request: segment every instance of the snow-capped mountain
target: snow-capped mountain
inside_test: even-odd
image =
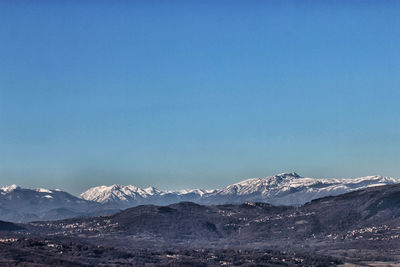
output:
[[[256,178],[248,179],[232,185],[208,195],[203,199],[202,203],[240,203],[244,201],[253,201],[266,202],[275,205],[300,205],[317,198],[337,195],[356,190],[363,189],[367,187],[398,183],[400,182],[399,180],[391,177],[373,176],[369,176],[353,179],[322,179],[302,177],[296,173],[284,173],[264,178]]]
[[[91,188],[80,195],[84,199],[94,201],[101,203],[120,202],[127,202],[138,201],[146,198],[152,196],[158,195],[161,191],[153,187],[142,189],[131,185],[125,186],[115,184],[111,186],[100,186]]]
[[[144,189],[130,185],[124,186],[115,184],[110,186],[98,186],[89,189],[80,195],[81,198],[86,200],[98,202],[110,207],[126,208],[133,205],[146,204],[156,204],[158,205],[174,203],[182,201],[193,201],[197,200],[206,194],[213,192],[213,191],[197,189],[191,190],[167,191],[162,191],[154,187],[149,187]]]
[[[320,197],[337,195],[348,192],[374,186],[399,183],[400,181],[394,178],[378,176],[370,176],[354,179],[319,179],[302,177],[295,173],[284,173],[264,178],[252,178],[233,184],[221,189],[209,190],[196,189],[192,190],[163,191],[153,187],[141,188],[130,185],[126,186],[117,185],[93,187],[81,194],[80,198],[57,189],[51,190],[42,188],[34,189],[26,189],[15,185],[0,187],[0,220],[20,222],[43,220],[55,220],[76,217],[83,217],[110,214],[122,209],[143,204],[165,205],[184,201],[188,201],[210,205],[233,203],[231,204],[242,203],[246,201],[265,202],[275,205],[300,205]]]
[[[86,216],[92,214],[99,215],[104,213],[104,209],[101,204],[76,197],[66,192],[57,189],[55,190],[51,190],[42,188],[32,189],[26,189],[15,185],[0,187],[0,220],[3,220],[17,222],[22,222],[38,220],[52,220],[82,216]]]
[[[132,186],[101,186],[92,188],[81,194],[83,199],[124,207],[133,206],[141,204],[149,204],[164,205],[184,201],[192,201],[197,203],[210,205],[232,203],[241,203],[245,201],[253,201],[266,202],[276,205],[300,205],[320,197],[336,195],[373,186],[398,183],[400,180],[389,177],[375,176],[370,176],[353,179],[322,179],[302,177],[296,173],[284,173],[264,178],[255,178],[249,179],[233,184],[221,189],[209,190],[197,189],[193,190],[165,191],[159,190],[153,187],[144,189]]]

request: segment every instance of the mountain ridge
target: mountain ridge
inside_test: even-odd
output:
[[[144,204],[170,204],[182,201],[192,201],[201,204],[215,204],[238,203],[246,201],[255,201],[266,202],[277,205],[301,205],[313,199],[331,195],[336,195],[373,186],[400,183],[399,179],[381,176],[368,176],[357,178],[315,178],[303,177],[295,172],[288,172],[262,178],[252,178],[240,181],[220,189],[205,190],[203,189],[196,189],[169,191],[164,191],[151,187],[154,189],[152,193],[146,191],[148,188],[143,189],[129,185],[125,186],[118,185],[118,190],[114,190],[113,186],[104,186],[92,187],[79,196],[86,200],[96,201],[105,204],[112,204],[123,207]],[[116,197],[122,192],[124,194],[120,197]]]
[[[43,188],[27,189],[15,185],[0,187],[0,220],[16,222],[23,222],[43,220],[55,220],[78,217],[82,217],[111,214],[120,210],[140,205],[158,205],[162,206],[182,202],[192,202],[204,205],[241,204],[247,201],[268,203],[274,205],[300,206],[314,199],[329,196],[333,196],[370,187],[398,183],[398,179],[380,176],[369,176],[353,179],[322,179],[303,177],[294,172],[288,172],[262,178],[254,178],[243,180],[219,189],[206,190],[202,189],[194,189],[170,191],[165,191],[152,187],[142,188],[131,185],[125,186],[116,184],[109,186],[99,186],[88,189],[78,197],[58,189],[52,190]]]

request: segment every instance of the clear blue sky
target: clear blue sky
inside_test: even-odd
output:
[[[0,4],[0,186],[14,183],[24,186],[59,188],[78,193],[91,186],[117,183],[173,189],[198,187],[209,188],[222,186],[250,177],[262,177],[285,171],[295,171],[304,176],[319,177],[353,177],[377,174],[400,177],[400,1],[226,1],[222,0],[180,1],[28,1],[2,0]]]

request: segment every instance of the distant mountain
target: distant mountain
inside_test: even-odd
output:
[[[379,176],[370,176],[354,179],[323,179],[305,178],[295,173],[284,173],[264,178],[254,178],[230,185],[222,189],[208,190],[199,189],[174,191],[163,191],[153,187],[139,188],[131,185],[127,186],[114,185],[93,187],[81,194],[80,198],[59,190],[52,190],[40,188],[36,189],[27,189],[14,185],[0,188],[0,220],[16,222],[23,222],[45,220],[58,220],[67,218],[97,216],[115,213],[122,209],[129,208],[134,206],[150,204],[155,205],[167,205],[184,201],[207,205],[230,204],[240,204],[247,201],[264,202],[274,205],[301,205],[314,199],[326,196],[332,196],[369,187],[398,183],[397,179]]]
[[[78,218],[49,222],[35,222],[16,225],[0,221],[0,266],[41,266],[45,264],[52,266],[339,266],[397,266],[400,260],[400,184],[380,186],[370,187],[340,195],[316,199],[301,206],[274,206],[266,203],[246,202],[239,205],[228,204],[222,205],[201,205],[191,202],[181,202],[166,206],[142,205],[124,210],[109,216]]]
[[[247,201],[266,202],[275,205],[301,205],[314,199],[327,196],[333,196],[368,187],[399,183],[398,179],[388,177],[376,176],[370,176],[353,179],[326,179],[308,178],[302,177],[296,173],[284,173],[264,178],[257,178],[249,179],[233,184],[221,189],[209,190],[195,189],[197,190],[164,191],[151,187],[143,189],[133,186],[122,186],[118,185],[93,187],[80,195],[83,199],[102,203],[110,206],[122,208],[144,204],[166,205],[183,201],[189,201],[201,204],[213,205],[220,204],[238,204]]]
[[[117,203],[134,202],[138,202],[149,197],[160,195],[161,191],[153,187],[142,189],[131,185],[127,186],[113,185],[111,186],[100,186],[91,188],[80,195],[80,197],[87,200],[94,201],[105,204],[106,203],[111,203],[115,202]]]
[[[387,243],[390,238],[399,245],[400,239],[400,184],[375,187],[371,187],[337,196],[316,199],[300,207],[284,206],[274,206],[266,203],[248,202],[238,205],[227,204],[206,206],[188,202],[182,202],[165,206],[143,205],[127,209],[110,216],[65,220],[52,223],[37,223],[25,226],[30,232],[52,235],[57,233],[71,237],[77,237],[95,242],[111,244],[124,247],[128,249],[142,246],[146,247],[163,246],[169,247],[180,246],[209,246],[213,244],[217,247],[232,246],[268,246],[273,242],[286,248],[290,243],[295,246],[307,241],[315,245],[316,237],[322,244],[338,239],[350,242],[357,240],[365,242],[363,246],[371,246],[376,251],[376,246],[369,240],[379,240]],[[103,239],[98,239],[100,232]],[[392,248],[399,246],[392,244]]]
[[[150,187],[142,189],[131,185],[126,186],[116,185],[109,186],[100,186],[91,188],[80,195],[81,198],[86,200],[99,202],[107,206],[125,208],[142,204],[159,204],[161,205],[175,203],[183,201],[193,201],[200,200],[201,197],[215,191],[196,189],[192,190],[170,191],[162,191],[154,187]]]
[[[36,189],[25,189],[15,185],[0,188],[0,220],[3,220],[17,222],[23,222],[39,220],[55,220],[74,217],[78,217],[94,215],[109,214],[117,210],[105,210],[103,206],[97,202],[89,201],[76,197],[66,192],[59,190],[52,190],[40,188]]]

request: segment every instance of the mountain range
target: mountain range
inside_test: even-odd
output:
[[[117,185],[92,187],[77,197],[61,190],[37,189],[27,189],[14,185],[0,188],[0,220],[16,222],[23,222],[43,220],[55,220],[78,217],[87,217],[111,214],[123,209],[136,206],[149,204],[156,205],[167,205],[184,201],[188,201],[206,205],[231,204],[240,204],[247,201],[263,202],[275,205],[281,205],[298,206],[320,197],[333,196],[370,187],[399,183],[399,179],[379,176],[370,176],[353,179],[322,179],[302,177],[295,172],[284,173],[264,178],[252,178],[233,184],[221,189],[206,190],[200,189],[172,191],[165,191],[152,187],[142,189],[131,185],[125,186]]]
[[[342,232],[374,225],[385,225],[389,227],[398,227],[400,215],[400,184],[372,187],[339,195],[315,199],[299,207],[287,206],[277,206],[266,203],[247,201],[241,204],[203,205],[191,202],[181,202],[166,206],[148,205],[142,205],[126,209],[110,216],[70,219],[51,223],[45,222],[32,223],[24,226],[31,231],[76,235],[85,233],[89,236],[97,236],[107,238],[109,233],[126,237],[131,235],[151,238],[152,242],[158,238],[167,242],[172,239],[179,240],[192,239],[210,241],[233,236],[253,242],[270,239],[296,236],[309,237],[321,234],[325,238],[327,234],[338,234]],[[130,245],[139,247],[144,244],[134,243]],[[396,228],[396,232],[400,232],[400,228]],[[400,236],[395,238],[400,240]]]
[[[0,229],[4,228],[0,242],[0,265],[13,266],[19,262],[52,265],[85,266],[241,266],[338,266],[398,266],[400,259],[400,184],[370,187],[336,196],[319,198],[300,206],[278,206],[257,202],[245,202],[241,204],[202,205],[191,202],[181,202],[166,206],[142,205],[126,209],[109,216],[78,218],[56,221],[34,222],[23,224],[0,222]]]
[[[79,196],[83,199],[97,202],[111,206],[122,208],[145,204],[165,205],[185,201],[189,201],[201,204],[211,205],[222,204],[239,204],[247,201],[264,202],[276,205],[301,205],[314,199],[326,196],[333,196],[356,190],[363,189],[367,187],[398,183],[400,180],[391,177],[373,176],[368,176],[355,179],[325,179],[309,178],[303,177],[294,172],[289,172],[263,178],[255,178],[249,179],[233,184],[221,189],[205,190],[201,189],[173,191],[163,191],[153,187],[146,188],[142,189],[131,185],[125,186],[117,185],[92,187]]]

